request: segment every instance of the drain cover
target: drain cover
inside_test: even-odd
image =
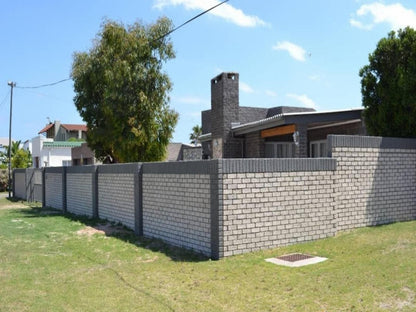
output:
[[[326,258],[321,257],[306,255],[307,254],[295,253],[294,254],[290,254],[281,256],[279,257],[266,259],[267,262],[270,262],[279,265],[287,266],[292,267],[298,267],[321,262],[322,262],[328,259]]]
[[[277,259],[285,261],[294,262],[307,259],[313,258],[313,256],[311,256],[304,254],[299,253],[295,253],[293,254],[286,255],[278,257],[277,258]]]

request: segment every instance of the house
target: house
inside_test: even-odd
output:
[[[327,135],[332,134],[366,135],[366,130],[362,115],[363,108],[344,110],[318,112],[310,108],[281,106],[272,108],[244,107],[239,107],[239,73],[227,72],[219,75],[211,80],[211,110],[201,111],[202,127],[202,134],[201,139],[204,158],[284,158],[327,157]]]
[[[96,159],[94,153],[88,145],[87,143],[83,143],[79,146],[73,147],[71,150],[71,152],[72,166],[91,165],[101,164],[101,162]]]
[[[202,159],[202,148],[199,146],[195,146],[187,144],[179,143],[169,143],[167,147],[166,160],[167,161],[171,161],[194,160],[198,160]]]
[[[84,142],[78,141],[54,141],[53,139],[42,136],[37,136],[31,140],[31,150],[33,165],[31,165],[35,168],[49,167],[68,166],[72,165],[71,153],[71,149],[75,147],[79,147]]]
[[[87,126],[82,124],[61,124],[59,120],[54,122],[55,123],[49,122],[43,129],[38,132],[38,136],[33,138],[29,141],[25,142],[25,146],[31,151],[33,164],[34,169],[35,168],[62,166],[71,166],[72,164],[71,149],[75,147],[80,147],[86,138]]]
[[[60,121],[56,121],[53,123],[51,122],[47,125],[41,130],[40,130],[38,134],[44,134],[48,138],[52,139],[55,141],[67,141],[72,138],[72,139],[85,140],[87,131],[87,126],[83,124],[61,124]]]

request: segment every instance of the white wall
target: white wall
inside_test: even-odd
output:
[[[46,167],[54,167],[63,166],[63,161],[71,161],[71,147],[44,147],[44,142],[54,142],[54,140],[43,136],[38,136],[31,139],[32,145],[32,153],[33,167],[35,167],[36,161],[36,157],[40,158],[39,159],[39,168]]]

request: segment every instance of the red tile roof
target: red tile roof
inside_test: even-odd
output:
[[[86,125],[82,124],[62,124],[60,125],[66,129],[66,130],[71,131],[76,131],[80,130],[86,132],[88,130]]]
[[[52,123],[49,124],[43,128],[43,129],[38,132],[38,134],[40,134],[46,132],[55,125]]]
[[[87,126],[83,124],[61,124],[62,127],[69,131],[76,131],[80,130],[84,132],[87,132]],[[41,130],[37,133],[40,134],[46,132],[50,129],[56,124],[52,123],[46,126]]]

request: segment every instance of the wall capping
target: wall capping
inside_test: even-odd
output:
[[[89,166],[75,166],[67,167],[67,174],[76,174],[91,173],[95,173],[97,169],[97,166],[93,165]]]
[[[196,161],[164,162],[143,163],[143,174],[209,174],[216,173],[217,169],[217,164],[218,160],[201,160]]]
[[[110,174],[114,173],[118,174],[129,173],[134,174],[138,172],[139,172],[140,168],[142,165],[142,163],[125,163],[121,164],[110,164],[97,166],[98,174]]]
[[[416,149],[416,139],[410,138],[400,138],[384,137],[364,136],[342,135],[328,135],[328,144],[329,150],[336,147],[346,147],[369,148],[392,149]]]
[[[228,174],[229,173],[240,173],[251,172],[255,173],[268,172],[290,172],[313,171],[336,171],[336,160],[331,158],[291,158],[283,159],[261,158],[255,159],[221,159],[220,161],[222,165],[222,173]]]

